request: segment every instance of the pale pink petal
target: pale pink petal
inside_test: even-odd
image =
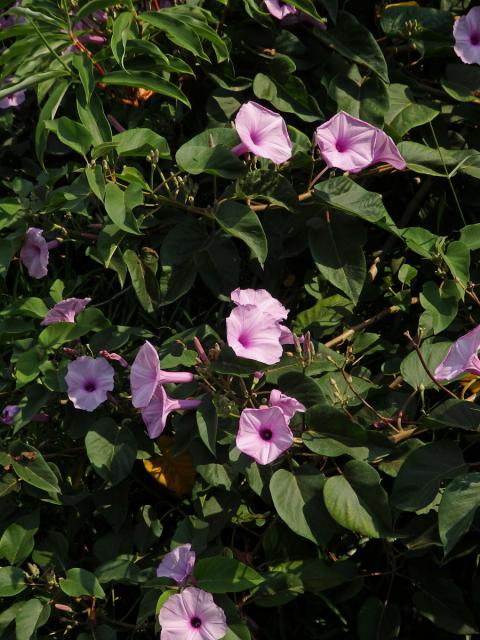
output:
[[[291,5],[289,5],[279,0],[263,0],[269,13],[274,17],[279,20],[283,19],[289,15],[293,15],[297,13],[297,9]]]
[[[226,618],[222,609],[216,605],[211,594],[194,587],[190,587],[169,598],[162,607],[159,614],[159,620],[161,627],[161,640],[219,640],[224,637],[227,632]]]
[[[190,577],[192,573],[196,558],[195,552],[191,550],[191,545],[187,543],[179,546],[167,554],[159,565],[156,572],[157,577],[167,577],[173,579],[179,584],[184,583],[186,579]]]
[[[43,233],[42,229],[32,227],[28,229],[26,235],[26,239],[20,251],[20,259],[27,269],[30,276],[37,279],[45,277],[48,272],[49,253],[47,243],[43,237]]]
[[[397,148],[391,137],[381,130],[378,129],[374,147],[374,156],[373,163],[387,163],[399,170],[405,169],[407,165]]]
[[[160,363],[158,354],[156,350],[150,342],[146,341],[144,345],[140,348],[131,368],[130,381],[132,396],[132,403],[134,407],[139,408],[146,407],[149,403],[158,384],[160,379]]]
[[[255,460],[259,464],[268,464],[276,459],[293,444],[293,435],[288,425],[287,419],[280,407],[275,406],[265,409],[244,409],[240,417],[239,428],[236,439],[236,445],[238,449]]]
[[[466,372],[474,373],[480,375],[480,362],[477,353],[480,348],[480,325],[458,339],[451,345],[445,358],[437,367],[434,375],[437,380],[451,380]]]
[[[44,319],[40,324],[44,326],[60,322],[68,322],[72,323],[75,322],[76,315],[85,309],[86,306],[91,302],[91,298],[77,299],[79,298],[68,298],[58,303],[51,309],[49,311]]]
[[[284,394],[279,390],[275,389],[270,392],[269,403],[270,406],[276,406],[280,408],[289,422],[290,420],[297,411],[303,413],[307,410],[304,405],[294,398]]]
[[[455,40],[454,50],[457,55],[464,63],[471,64],[473,63],[480,64],[480,7],[476,6],[471,9],[468,13],[454,22],[453,33]]]
[[[227,331],[227,342],[237,356],[248,358],[267,364],[274,364],[280,360],[283,352],[280,342],[281,330],[278,323],[268,314],[263,313],[256,307],[252,305],[235,307],[226,321]]]
[[[113,390],[114,386],[114,370],[104,358],[93,358],[86,356],[82,356],[69,363],[65,378],[67,385],[69,399],[73,402],[75,408],[87,411],[93,411],[102,403],[107,399],[107,392]]]
[[[252,305],[256,307],[262,312],[270,314],[277,321],[283,320],[287,318],[289,311],[275,298],[267,291],[264,289],[242,289],[238,288],[231,292],[231,300],[238,306]]]
[[[235,127],[242,143],[235,151],[239,155],[247,150],[260,157],[269,159],[275,163],[280,164],[290,159],[292,154],[292,145],[284,119],[278,114],[251,100],[240,108],[235,119]]]

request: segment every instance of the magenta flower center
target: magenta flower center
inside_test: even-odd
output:
[[[253,144],[256,145],[260,145],[261,143],[261,136],[259,132],[255,131],[251,131],[250,133],[250,137]]]
[[[260,437],[265,441],[270,441],[273,435],[272,430],[268,428],[263,428],[260,432]]]
[[[202,622],[200,618],[196,616],[195,616],[191,619],[190,623],[193,628],[197,629],[201,627],[202,626]]]
[[[89,381],[85,383],[85,388],[84,386],[85,391],[90,392],[92,392],[96,390],[96,383],[93,381]]]
[[[470,41],[471,45],[476,46],[478,46],[480,43],[480,33],[478,32],[473,32],[470,36]]]
[[[337,151],[341,153],[346,152],[348,149],[348,144],[345,140],[340,138],[336,141],[335,146]]]
[[[250,340],[248,334],[240,334],[239,338],[238,336],[238,342],[243,346],[241,347],[247,348],[251,345]]]

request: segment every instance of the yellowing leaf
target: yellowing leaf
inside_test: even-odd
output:
[[[157,482],[180,496],[188,494],[191,492],[195,479],[195,472],[190,454],[186,453],[182,453],[178,455],[173,455],[172,451],[174,438],[167,436],[162,436],[157,439],[157,444],[163,455],[153,457],[143,461],[146,470]]]

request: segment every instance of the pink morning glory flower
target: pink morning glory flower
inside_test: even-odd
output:
[[[27,230],[26,239],[20,251],[20,258],[31,277],[38,279],[45,277],[48,272],[49,250],[58,246],[59,244],[57,240],[47,242],[43,236],[43,230],[35,227],[31,227]]]
[[[108,391],[112,391],[114,387],[114,368],[103,358],[94,358],[87,356],[82,356],[69,363],[67,374],[65,378],[68,389],[68,396],[75,408],[91,412],[106,400]]]
[[[258,308],[259,310],[272,316],[275,320],[280,321],[287,318],[289,311],[276,299],[267,291],[263,289],[242,289],[238,288],[231,292],[231,299],[236,306],[252,305]]]
[[[20,106],[26,99],[25,95],[25,91],[21,90],[20,91],[16,91],[0,100],[0,109],[6,109]]]
[[[167,577],[173,579],[180,585],[185,583],[192,573],[196,558],[195,552],[191,549],[191,545],[188,543],[179,546],[167,553],[159,565],[156,572],[157,577]]]
[[[171,596],[160,609],[159,620],[161,627],[161,640],[219,640],[225,636],[227,632],[226,616],[222,609],[215,603],[211,594],[195,587],[188,587],[180,593]]]
[[[201,404],[201,400],[182,400],[170,398],[160,383],[155,390],[149,403],[146,407],[141,410],[142,417],[147,429],[150,438],[155,439],[162,433],[165,428],[167,419],[170,413],[175,411],[196,409]]]
[[[451,380],[466,372],[480,375],[480,360],[477,353],[480,348],[480,325],[455,341],[450,347],[445,358],[437,367],[434,374],[435,380]]]
[[[280,407],[274,406],[269,408],[258,409],[248,408],[243,410],[240,416],[239,427],[236,439],[236,445],[239,450],[252,458],[258,463],[263,465],[271,463],[293,444],[293,434],[288,425],[288,419]]]
[[[86,298],[82,299],[76,298],[68,298],[54,305],[54,306],[47,314],[40,324],[44,326],[60,322],[65,322],[74,323],[77,314],[84,310],[87,305],[91,302],[91,298]]]
[[[290,159],[292,155],[292,143],[290,139],[285,121],[279,114],[272,111],[251,100],[240,108],[236,116],[234,126],[242,142],[231,150],[234,154],[239,155],[250,152],[257,156],[268,159],[276,164],[280,164]]]
[[[270,407],[276,406],[280,408],[284,414],[288,423],[297,411],[303,413],[306,411],[305,406],[297,400],[282,393],[280,390],[275,389],[270,392],[269,403]]]
[[[1,419],[3,424],[10,425],[13,423],[14,416],[18,413],[19,409],[20,409],[18,405],[6,405],[3,409],[1,415]]]
[[[281,331],[279,323],[269,314],[263,312],[253,304],[235,307],[226,321],[227,337],[228,344],[238,356],[255,360],[267,364],[276,364],[281,358],[283,351],[280,341]]]
[[[465,63],[470,64],[475,63],[480,64],[480,6],[475,6],[468,13],[454,22],[453,33],[455,40],[454,50],[457,56]]]
[[[373,164],[385,162],[398,169],[404,169],[406,164],[392,139],[384,132],[370,124],[341,111],[316,129],[315,140],[325,161],[328,166],[355,173],[360,171]]]
[[[194,375],[188,372],[176,372],[162,371],[160,368],[160,362],[158,354],[154,346],[147,340],[144,345],[140,348],[132,365],[130,377],[130,382],[132,394],[132,403],[134,407],[139,408],[146,407],[149,403],[156,389],[159,384],[176,383],[185,383],[193,381]]]
[[[298,13],[298,10],[294,7],[279,0],[264,0],[264,3],[269,13],[274,17],[279,20],[281,20],[290,15],[294,15]]]

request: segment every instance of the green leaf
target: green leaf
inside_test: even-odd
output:
[[[105,187],[105,199],[104,204],[108,215],[118,228],[131,234],[142,235],[138,227],[137,220],[128,206],[125,193],[118,185],[112,182],[108,182]]]
[[[16,567],[10,566],[5,567],[0,567],[0,597],[6,597],[15,596],[27,588],[27,585],[25,581],[25,575],[24,571]]]
[[[33,447],[22,443],[15,443],[15,453],[11,452],[19,459],[14,459],[12,462],[13,469],[20,479],[31,485],[49,493],[60,493],[57,477],[39,451]],[[25,452],[31,454],[26,457],[22,455]]]
[[[16,632],[16,640],[29,640],[33,637],[36,637],[35,630],[47,622],[50,615],[50,605],[41,601],[40,599],[34,598],[33,599],[23,602],[15,618]]]
[[[395,480],[391,497],[391,505],[398,510],[413,512],[428,506],[435,498],[443,480],[453,478],[464,472],[466,468],[462,453],[458,445],[452,441],[445,440],[421,446],[410,453],[403,464]]]
[[[153,91],[154,92],[180,101],[188,107],[190,107],[190,102],[186,96],[176,85],[169,81],[165,80],[160,76],[152,72],[146,71],[113,71],[105,74],[102,78],[102,83],[109,86],[120,86],[135,87]]]
[[[393,640],[398,637],[401,625],[401,617],[398,605],[394,604],[386,604],[374,596],[369,596],[363,603],[358,612],[357,619],[357,628],[359,640],[370,640],[374,639],[383,640]]]
[[[344,527],[350,530],[372,538],[379,538],[391,535],[391,517],[387,494],[380,484],[380,477],[374,468],[364,462],[353,460],[347,463],[343,469],[343,475],[330,477],[326,481],[324,488],[325,505],[332,518]]]
[[[86,595],[101,599],[105,599],[105,593],[94,574],[81,568],[74,568],[67,570],[65,578],[61,578],[59,582],[60,589],[67,595],[73,597],[77,597]]]
[[[436,428],[451,428],[477,431],[480,423],[480,407],[472,402],[450,398],[438,405],[426,416],[422,419],[421,423]]]
[[[381,454],[385,455],[392,448],[388,440],[379,434],[364,429],[347,417],[344,412],[327,405],[315,405],[306,412],[305,419],[308,430],[303,433],[302,438],[308,449],[322,456],[333,457],[347,455],[355,459],[364,460],[377,457]]]
[[[325,482],[325,475],[318,473],[309,473],[308,470],[294,474],[284,469],[275,471],[270,481],[270,490],[275,508],[279,516],[288,526],[295,533],[321,546],[327,545],[337,527],[327,512],[323,499],[322,492]]]
[[[343,72],[332,77],[327,88],[329,96],[337,103],[337,110],[342,110],[354,116],[371,123],[379,127],[383,127],[385,115],[389,106],[389,97],[385,83],[376,76],[366,77],[362,76],[356,64],[352,64],[347,73]]]
[[[413,604],[418,613],[429,620],[437,627],[459,636],[463,636],[478,633],[478,629],[473,615],[466,606],[462,591],[453,581],[437,577],[434,583],[429,584],[428,590],[416,591],[413,595]]]
[[[200,588],[212,593],[224,593],[244,591],[260,584],[264,581],[263,577],[253,569],[242,563],[234,559],[221,556],[214,556],[198,560],[195,566],[194,573],[195,580]]]
[[[383,54],[372,33],[364,26],[351,14],[345,11],[339,11],[336,25],[324,31],[317,29],[315,31],[315,36],[321,40],[324,44],[333,49],[346,58],[352,61],[365,66],[373,71],[385,83],[389,82],[387,66]]]
[[[430,281],[425,283],[419,297],[422,307],[429,312],[433,320],[433,325],[434,334],[438,334],[448,327],[456,317],[458,312],[459,296],[458,288],[454,282],[450,280],[444,282],[442,287],[438,287],[434,282]]]
[[[367,273],[365,257],[362,247],[366,241],[366,230],[360,221],[350,219],[344,214],[333,212],[320,218],[315,218],[312,222],[309,234],[309,244],[311,253],[316,266],[325,279],[343,292],[356,304],[362,291],[366,278]]]
[[[415,389],[419,389],[422,385],[425,388],[436,388],[436,385],[426,371],[416,351],[412,351],[409,355],[405,357],[400,366],[400,372],[405,381]],[[421,353],[430,373],[433,375],[436,368],[445,356],[451,343],[439,338],[429,338],[423,342],[420,348]]]
[[[107,118],[106,118],[102,102],[99,96],[95,93],[92,94],[88,103],[83,92],[77,91],[76,102],[77,112],[82,123],[91,134],[92,144],[97,145],[104,143],[108,143],[112,137],[111,127]],[[94,156],[92,149],[92,159]]]
[[[266,259],[268,252],[267,238],[257,214],[247,206],[234,201],[228,201],[221,204],[215,216],[216,220],[225,232],[244,241],[247,246],[251,249],[252,253],[257,259],[262,267]]]
[[[115,19],[113,23],[111,43],[110,44],[113,55],[118,64],[125,69],[124,64],[124,58],[126,50],[126,46],[128,39],[134,37],[131,28],[133,17],[132,13],[128,12],[121,12]]]
[[[77,323],[63,322],[58,322],[45,327],[40,333],[38,339],[40,344],[44,347],[49,348],[62,345],[63,344],[79,338],[89,332],[90,328]]]
[[[48,98],[42,108],[38,117],[37,125],[35,131],[35,149],[38,160],[43,164],[44,155],[46,150],[49,131],[46,126],[46,122],[51,121],[55,116],[70,85],[70,81],[62,78],[57,81],[50,90]]]
[[[78,71],[84,92],[85,99],[87,104],[89,103],[95,87],[95,79],[93,69],[93,63],[87,55],[74,55],[72,62],[73,65]]]
[[[202,402],[196,412],[196,418],[198,430],[202,441],[209,450],[215,457],[216,454],[216,444],[218,424],[218,418],[215,406],[212,401],[211,396],[207,395],[202,400]]]
[[[367,191],[352,179],[343,177],[332,178],[315,186],[314,197],[324,203],[329,207],[334,208],[366,221],[374,224],[394,234],[398,234],[398,229],[385,208],[380,194]]]
[[[153,277],[149,277],[149,273],[144,264],[136,253],[128,248],[123,254],[123,258],[128,269],[136,295],[143,308],[150,314],[154,311],[159,303],[158,295],[159,297],[158,286],[155,289],[152,282]]]
[[[64,144],[80,154],[86,155],[93,143],[92,136],[85,126],[65,116],[54,120],[45,122],[45,126],[48,130],[53,131]]]
[[[39,522],[38,511],[31,514],[19,518],[8,527],[3,533],[0,539],[0,557],[4,558],[12,565],[21,563],[28,558],[34,547],[34,537],[38,529]]]
[[[229,179],[234,179],[240,177],[246,173],[246,167],[242,161],[230,151],[239,143],[238,135],[234,129],[228,128],[214,128],[202,132],[181,146],[176,153],[176,161],[182,169],[193,175],[198,175],[202,173],[206,173]]]
[[[85,444],[87,455],[95,471],[99,476],[113,485],[117,484],[130,473],[136,458],[137,446],[135,437],[128,425],[117,426],[111,418],[104,418],[95,423],[93,427],[89,430],[85,438]]]
[[[316,100],[307,90],[303,82],[297,77],[293,75],[283,78],[281,82],[277,82],[272,78],[262,73],[258,73],[255,77],[253,83],[253,92],[257,98],[268,101],[277,109],[282,112],[293,113],[306,122],[315,122],[325,117]]]
[[[276,171],[261,169],[250,170],[246,177],[238,180],[235,186],[235,197],[263,201],[289,210],[294,212],[298,204],[298,197],[289,180]]]
[[[449,269],[453,277],[460,285],[462,290],[467,288],[470,278],[470,250],[462,241],[453,241],[448,244],[447,249],[445,253],[442,252],[443,258]]]
[[[449,553],[463,536],[470,530],[476,513],[480,506],[480,472],[474,472],[456,478],[449,483],[442,496],[438,513],[438,523],[440,538],[444,547],[445,554]]]
[[[478,89],[480,86],[480,69],[475,65],[468,65],[461,63],[457,64],[448,64],[445,69],[445,77],[442,81],[442,88],[452,97],[456,100],[462,102],[474,102],[478,103],[479,99],[478,94]]]
[[[3,99],[14,92],[31,87],[47,80],[68,76],[68,72],[64,68],[55,70],[43,72],[29,75],[28,77],[16,83],[9,84],[6,88],[0,90],[0,99]]]
[[[191,24],[184,24],[181,16],[176,16],[163,10],[161,12],[140,14],[141,20],[164,32],[167,37],[176,45],[189,51],[199,58],[209,62],[209,58],[204,50],[199,36],[195,31]]]
[[[388,111],[385,115],[385,122],[387,126],[388,132],[396,138],[401,138],[413,128],[430,122],[439,114],[439,110],[433,107],[417,103],[410,88],[406,85],[398,84],[392,84],[388,86],[389,107]]]
[[[170,159],[170,150],[167,142],[165,138],[148,128],[134,128],[117,134],[113,137],[112,141],[119,156],[132,157],[145,157],[151,150],[159,150],[159,159]]]

